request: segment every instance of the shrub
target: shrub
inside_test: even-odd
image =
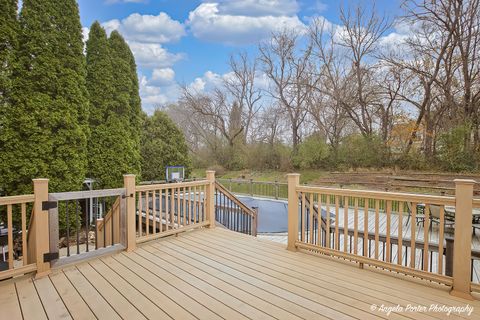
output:
[[[338,155],[339,161],[355,169],[361,167],[381,167],[388,163],[387,160],[387,154],[386,149],[381,140],[377,135],[366,136],[359,134],[353,134],[346,137],[342,142],[339,148]]]
[[[465,124],[454,128],[448,132],[441,135],[439,139],[438,148],[438,158],[443,169],[454,171],[468,171],[476,169],[476,157],[469,147],[469,146],[465,144],[465,139],[470,132],[470,129]]]
[[[329,147],[321,136],[317,134],[315,134],[306,138],[299,146],[297,154],[294,155],[292,160],[294,167],[302,169],[307,169],[314,168],[325,167],[327,158],[329,157]]]

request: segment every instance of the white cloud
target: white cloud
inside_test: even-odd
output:
[[[162,43],[174,42],[185,36],[185,29],[182,23],[172,19],[168,14],[161,12],[157,15],[142,15],[138,13],[132,14],[126,18],[121,20],[115,19],[103,23],[103,25],[109,33],[114,30],[118,30],[125,38],[126,40],[139,42]]]
[[[241,1],[235,0],[209,0],[203,2],[210,3],[218,3],[218,9],[221,14],[252,16],[288,16],[295,15],[299,10],[299,5],[296,0],[245,0]]]
[[[153,70],[151,79],[150,79],[149,83],[153,85],[160,86],[165,86],[170,85],[174,83],[175,73],[175,71],[171,68],[161,68],[159,69],[157,68]]]
[[[153,77],[149,80],[144,76],[140,76],[140,97],[141,95],[143,109],[148,113],[152,113],[156,107],[170,103],[176,101],[180,93],[180,89],[178,85],[174,82],[170,84],[165,86],[161,86],[155,85],[154,81],[152,81]]]
[[[129,42],[129,45],[135,57],[137,64],[142,67],[151,68],[163,68],[172,66],[176,62],[183,58],[183,54],[175,54],[170,52],[166,49],[161,46],[162,44],[154,43]]]
[[[187,23],[194,36],[202,40],[238,45],[258,42],[269,37],[273,31],[283,29],[293,29],[304,30],[305,26],[296,15],[273,15],[279,12],[273,11],[268,15],[259,16],[255,14],[246,15],[246,13],[242,14],[238,14],[238,9],[229,11],[224,7],[227,5],[233,6],[232,1],[225,1],[221,3],[212,3],[214,2],[203,3],[194,10],[189,13],[189,17]],[[254,1],[249,1],[242,8],[250,8],[251,12],[255,12],[251,5]],[[263,1],[266,3],[273,3],[281,1]]]
[[[400,20],[398,20],[393,24],[394,31],[379,39],[380,46],[385,50],[396,51],[400,51],[407,50],[406,45],[406,41],[417,33],[421,23],[420,21],[416,23],[412,23]]]
[[[216,87],[221,85],[224,79],[229,76],[229,73],[222,75],[219,74],[211,71],[206,71],[203,76],[195,78],[194,81],[189,84],[188,87],[193,90],[197,92],[206,92],[211,90]]]

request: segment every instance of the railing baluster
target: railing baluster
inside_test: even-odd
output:
[[[175,225],[175,221],[174,210],[175,210],[174,205],[175,207],[174,198],[174,189],[173,187],[169,189],[170,191],[170,221],[172,229],[176,229]]]
[[[158,232],[161,233],[164,231],[163,228],[163,210],[164,212],[163,203],[163,189],[159,189],[158,192],[158,199],[159,203],[158,207],[159,215],[159,228]]]
[[[327,194],[326,197],[326,212],[327,216],[326,221],[327,221],[326,226],[326,246],[327,248],[331,248],[330,239],[331,235],[330,237],[330,195]]]
[[[22,250],[23,264],[24,266],[28,264],[27,259],[28,261],[27,255],[28,257],[27,250],[27,236],[26,217],[26,203],[22,203],[21,206],[21,214],[22,234]]]
[[[354,254],[358,254],[358,199],[359,198],[355,197],[354,202],[354,246]]]
[[[309,242],[313,244],[313,216],[313,193],[309,193],[309,222],[308,220],[309,226],[309,239],[308,237]]]
[[[140,191],[139,193],[138,202],[138,236],[141,237],[142,237],[142,226],[143,220],[143,192]],[[104,221],[105,223],[105,220]]]
[[[177,225],[179,229],[182,225],[181,218],[181,207],[180,190],[180,185],[177,189],[176,187],[177,205]]]
[[[322,243],[321,234],[323,217],[322,216],[321,195],[319,194],[317,194],[318,197],[317,202],[317,206],[318,210],[317,215],[317,245],[319,245]]]
[[[335,195],[335,217],[336,215],[335,224],[335,229],[334,244],[334,248],[337,250],[339,250],[339,243],[340,239],[339,228],[339,196],[337,195]]]
[[[370,255],[367,255],[368,245],[368,234],[369,214],[369,205],[368,200],[370,199],[365,198],[364,201],[364,226],[363,230],[364,234],[363,243],[363,255],[367,257]]]
[[[424,271],[428,271],[429,263],[428,259],[429,257],[428,253],[429,249],[429,238],[430,218],[430,206],[429,204],[425,204],[424,211],[424,237],[423,242],[424,240],[424,246],[423,251],[424,249],[423,260],[423,269]]]
[[[80,231],[79,212],[78,209],[78,200],[75,200],[75,207],[76,225],[76,234],[77,242],[76,240],[77,250],[77,254],[80,254],[80,243],[79,245],[80,239],[79,237]]]
[[[13,235],[12,214],[12,205],[10,204],[8,205],[7,206],[7,233],[8,253],[8,266],[9,270],[14,268],[13,253]]]
[[[402,254],[403,244],[403,218],[404,202],[400,200],[399,204],[398,215],[398,234],[397,255],[397,264],[402,265],[402,258],[403,252]]]
[[[301,196],[301,218],[300,222],[301,230],[301,239],[300,239],[303,243],[305,240],[305,210],[305,193],[302,193]]]
[[[86,204],[87,204],[85,208],[85,238],[86,252],[89,252],[88,240],[89,226],[89,208],[90,206],[89,199],[86,199]]]
[[[104,212],[102,213],[103,223],[103,247],[106,247],[106,219],[105,221],[106,212]],[[103,200],[103,207],[105,211],[106,209],[106,197],[104,197]],[[141,228],[141,223],[140,226]]]
[[[145,232],[147,236],[150,234],[150,213],[150,191],[147,191],[146,194],[146,208],[145,223],[145,227],[146,231]]]
[[[443,274],[443,264],[444,238],[445,215],[445,208],[444,206],[440,206],[440,217],[439,228],[438,249],[438,272],[439,274]]]
[[[187,218],[188,216],[187,221],[189,226],[191,223],[191,188],[189,185],[188,190],[188,209],[187,214],[188,212]],[[214,202],[217,203],[217,202],[218,201]],[[218,194],[217,195],[218,197]]]
[[[416,250],[416,221],[417,207],[417,203],[411,203],[411,217],[410,221],[411,227],[411,239],[410,266],[411,268],[415,268]]]
[[[379,208],[380,202],[377,198],[375,201],[375,239],[374,243],[375,247],[375,256],[374,254],[375,259],[378,259],[379,257]]]
[[[193,203],[193,207],[194,223],[198,223],[199,222],[198,219],[197,202],[197,188],[198,187],[194,186],[193,197],[194,201]]]
[[[348,251],[348,245],[347,241],[348,235],[348,214],[349,202],[349,198],[350,197],[346,196],[344,198],[344,231],[343,240],[344,244],[343,247],[343,251],[346,252]]]
[[[157,226],[156,216],[157,218],[156,197],[156,190],[153,190],[152,195],[152,234],[154,234],[155,235],[157,233],[156,228],[157,230],[156,224]]]
[[[387,262],[391,263],[391,220],[392,202],[391,200],[387,200],[386,205],[386,247],[387,251],[386,254],[386,258]]]
[[[183,226],[187,226],[187,214],[186,216],[187,210],[187,204],[186,200],[187,188],[185,187],[183,187],[183,207],[182,212]]]

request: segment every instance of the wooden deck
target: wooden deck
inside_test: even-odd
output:
[[[99,258],[59,270],[54,270],[50,276],[36,280],[24,278],[0,282],[0,319],[201,319],[431,319],[480,319],[480,302],[464,300],[450,296],[446,287],[428,285],[418,280],[407,281],[403,276],[394,277],[356,267],[347,263],[299,252],[288,252],[284,245],[236,233],[220,228],[193,231],[155,241],[146,242],[134,251]],[[444,312],[414,312],[409,306],[430,308],[431,305],[457,307],[468,305],[474,308],[472,315],[448,315]],[[378,310],[381,306],[403,308],[403,312],[388,314]]]

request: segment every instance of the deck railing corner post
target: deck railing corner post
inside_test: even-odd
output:
[[[127,251],[133,251],[136,247],[136,185],[135,178],[136,178],[134,174],[124,174],[124,184],[126,200],[126,242],[125,246]]]
[[[472,230],[473,189],[475,182],[474,180],[459,179],[455,179],[455,224],[454,241],[453,264],[453,282],[451,295],[468,299],[473,299],[471,295],[471,252]]]
[[[36,278],[39,278],[49,274],[51,270],[49,262],[44,262],[44,254],[49,253],[50,249],[49,242],[49,222],[48,209],[43,211],[43,202],[48,201],[48,187],[49,179],[33,179],[34,199],[34,223],[31,227],[35,229],[33,232],[35,236],[34,242],[35,258],[37,269]]]
[[[206,189],[206,202],[207,216],[209,223],[209,228],[214,228],[215,226],[215,171],[208,170],[207,172],[206,170],[206,177],[209,183]]]
[[[295,244],[298,238],[298,217],[299,201],[297,192],[297,188],[299,185],[300,175],[296,173],[292,173],[287,175],[288,185],[288,242],[287,249],[291,251],[297,251],[296,244]]]

